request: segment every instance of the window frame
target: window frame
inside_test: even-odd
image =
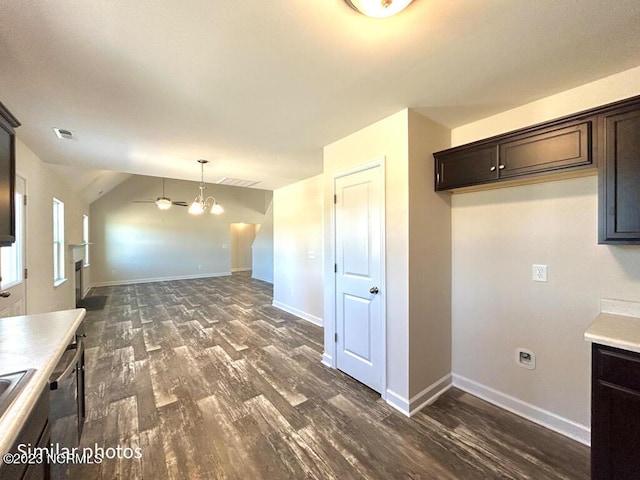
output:
[[[64,202],[53,196],[53,274],[54,288],[64,283],[67,279],[65,275],[65,215]]]
[[[87,214],[83,214],[83,234],[84,252],[83,267],[90,267],[89,254],[89,217]]]

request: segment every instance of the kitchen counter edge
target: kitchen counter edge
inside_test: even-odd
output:
[[[607,313],[600,313],[584,334],[584,339],[590,342],[634,352],[640,353],[640,317],[622,315]]]
[[[33,345],[22,344],[22,349],[32,347],[38,350],[21,355],[20,346],[12,343],[0,344],[0,363],[3,367],[2,374],[34,368],[34,373],[9,407],[0,418],[0,459],[11,449],[22,428],[32,411],[41,393],[68,345],[72,342],[75,333],[85,317],[86,309],[77,309],[5,318],[0,318],[2,338],[2,342],[12,342],[4,337],[14,331],[20,331],[28,339],[30,334],[34,337]],[[16,362],[23,362],[18,368]],[[30,332],[40,330],[36,333]]]

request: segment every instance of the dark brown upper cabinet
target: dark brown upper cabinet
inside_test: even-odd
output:
[[[449,154],[443,154],[437,158],[437,190],[446,190],[458,187],[474,185],[492,181],[498,178],[497,164],[498,156],[498,150],[496,145],[491,145],[483,148],[472,149],[468,151],[456,152]]]
[[[630,105],[621,107],[605,114],[600,118],[601,148],[604,157],[600,163],[599,178],[599,244],[640,244],[640,101]]]
[[[640,95],[531,127],[434,153],[436,174],[435,191],[465,191],[541,181],[548,179],[565,178],[590,174],[598,167],[599,230],[598,239],[599,244],[640,244]]]
[[[15,240],[15,198],[14,194],[15,190],[15,133],[14,129],[20,125],[16,118],[0,102],[0,247],[11,245]]]
[[[436,173],[436,191],[448,191],[470,186],[485,185],[489,186],[513,180],[526,180],[551,174],[573,172],[577,175],[587,169],[594,169],[594,152],[593,133],[595,118],[582,116],[548,123],[512,132],[485,140],[435,153]]]
[[[500,178],[507,178],[573,167],[587,166],[592,165],[592,120],[566,126],[558,126],[531,134],[524,134],[512,140],[499,143],[499,162],[498,169]]]

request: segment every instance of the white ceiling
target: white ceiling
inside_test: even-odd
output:
[[[452,127],[640,65],[640,1],[631,0],[416,0],[401,15],[385,20],[370,19],[355,12],[341,0],[139,0],[0,0],[0,99],[22,123],[17,135],[45,162],[68,166],[60,171],[76,177],[86,198],[95,199],[100,189],[122,177],[104,171],[161,176],[198,181],[200,172],[196,159],[205,158],[212,162],[205,167],[205,180],[212,183],[225,176],[260,181],[256,188],[274,189],[322,172],[322,147],[405,107],[414,108],[435,120]],[[52,126],[75,131],[75,141],[57,140]]]

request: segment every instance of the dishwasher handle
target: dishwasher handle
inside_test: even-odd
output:
[[[57,390],[59,382],[61,382],[67,378],[70,374],[76,371],[76,367],[79,360],[84,350],[82,339],[80,337],[76,343],[68,346],[67,349],[68,350],[76,348],[76,352],[73,358],[62,373],[60,374],[58,378],[50,382],[49,386],[51,391]]]

